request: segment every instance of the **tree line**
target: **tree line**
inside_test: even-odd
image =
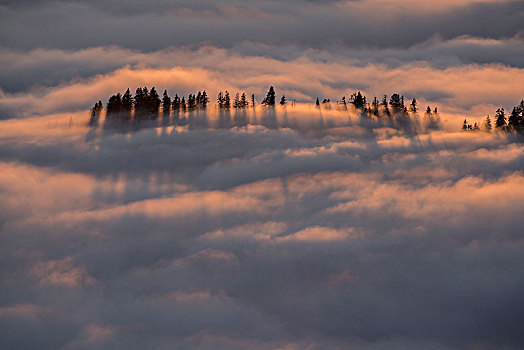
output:
[[[165,89],[161,98],[155,88],[139,87],[133,96],[128,88],[124,94],[118,93],[111,96],[106,105],[106,122],[127,122],[133,119],[137,121],[152,120],[158,119],[161,111],[163,118],[169,118],[173,115],[177,118],[187,112],[206,109],[210,101],[206,91],[190,94],[186,97],[176,94],[172,99]],[[337,107],[347,110],[348,106],[352,106],[364,117],[386,120],[402,126],[408,126],[413,124],[412,117],[417,118],[419,109],[417,100],[413,98],[407,106],[403,95],[396,93],[391,95],[389,99],[385,94],[380,101],[375,96],[370,103],[366,96],[359,91],[351,94],[347,99],[345,95],[336,103]],[[216,101],[216,107],[221,110],[254,108],[256,104],[256,99],[253,93],[248,100],[246,93],[236,93],[233,99],[227,90],[219,92]],[[440,129],[440,118],[437,107],[432,110],[429,105],[425,111],[424,115],[427,129]],[[93,126],[98,124],[99,118],[104,108],[102,102],[98,101],[90,111],[90,119],[89,124]],[[277,102],[275,88],[271,85],[261,104],[265,106],[275,106]],[[317,108],[331,109],[331,99],[323,99],[322,104],[317,96],[315,104]],[[280,106],[288,103],[285,95],[282,95],[279,101]]]
[[[524,134],[524,99],[517,106],[513,107],[511,114],[507,116],[503,107],[498,108],[494,116],[494,129],[511,133]],[[472,125],[465,118],[462,127],[462,131],[480,131],[481,127],[477,121]],[[492,121],[489,114],[482,123],[482,127],[484,131],[491,132],[493,128]]]

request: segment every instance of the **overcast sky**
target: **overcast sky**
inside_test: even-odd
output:
[[[0,1],[0,86],[4,94],[0,96],[0,116],[5,119],[50,111],[48,107],[32,106],[27,102],[74,84],[90,85],[95,80],[107,80],[112,90],[78,91],[83,98],[58,102],[56,111],[86,110],[98,99],[106,100],[110,94],[132,87],[129,80],[117,81],[118,69],[200,69],[206,73],[181,82],[150,79],[146,83],[174,92],[185,94],[206,88],[213,95],[226,88],[260,94],[271,84],[294,99],[308,103],[317,96],[337,99],[356,90],[362,90],[371,97],[398,92],[436,104],[452,112],[460,111],[480,118],[495,106],[511,107],[524,96],[522,84],[524,59],[524,3],[520,1],[493,1],[487,0],[427,2],[404,0],[392,2],[381,0],[341,1],[175,1]],[[479,91],[476,79],[491,87]],[[454,78],[439,81],[440,76]],[[423,65],[423,72],[413,70]],[[466,71],[475,78],[467,77]]]
[[[463,119],[479,123],[501,106],[508,110],[524,99],[524,1],[477,0],[231,1],[132,0],[118,1],[0,0],[0,349],[332,349],[397,350],[524,349],[524,278],[522,199],[524,195],[524,147],[521,138],[497,132],[460,132]],[[123,130],[87,126],[88,110],[97,101],[142,85],[184,95],[206,89],[213,102],[206,112],[192,114],[185,126],[170,124]],[[430,130],[422,112],[406,127],[361,118],[356,111],[312,107],[315,97],[337,99],[359,90],[370,98],[398,92],[440,111],[441,130]],[[218,91],[254,93],[259,103],[270,85],[299,104],[267,109],[260,107],[244,112],[220,113],[212,106]]]

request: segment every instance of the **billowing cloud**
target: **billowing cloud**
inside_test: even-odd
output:
[[[3,347],[46,348],[162,348],[170,345],[180,348],[342,348],[348,345],[366,349],[389,348],[455,349],[480,345],[519,348],[524,344],[520,331],[523,284],[520,278],[522,255],[520,200],[522,196],[524,147],[501,134],[436,132],[409,136],[387,128],[338,120],[336,111],[325,111],[324,126],[315,133],[305,133],[306,128],[315,128],[321,116],[308,115],[302,126],[289,118],[284,126],[280,110],[276,129],[257,125],[224,128],[148,128],[124,134],[100,131],[86,138],[91,131],[83,124],[67,126],[67,114],[2,121],[1,222],[3,288],[0,315]]]
[[[107,58],[106,62],[112,62],[117,66],[119,57],[136,57],[127,62],[134,63],[139,61],[148,62],[154,67],[147,68],[139,65],[117,69],[106,74],[68,80],[57,86],[35,88],[26,92],[11,93],[5,92],[0,98],[0,107],[4,117],[40,115],[61,112],[86,110],[100,99],[105,100],[112,94],[130,88],[134,90],[137,86],[155,86],[161,91],[167,89],[173,96],[175,92],[184,95],[206,89],[212,98],[220,91],[255,93],[260,100],[269,85],[274,85],[279,93],[287,95],[288,99],[312,103],[318,95],[336,100],[357,90],[361,90],[370,97],[401,92],[409,99],[415,97],[422,103],[436,105],[456,123],[460,121],[465,113],[481,118],[501,105],[509,108],[517,103],[524,95],[524,89],[519,82],[523,80],[524,69],[500,64],[472,64],[439,68],[425,62],[403,64],[391,67],[384,63],[365,63],[359,60],[333,55],[322,58],[311,55],[289,60],[238,54],[227,50],[210,47],[205,47],[196,50],[174,49],[146,55],[122,49],[94,49],[72,54],[62,52],[40,51],[46,55],[63,54],[71,60],[80,62],[99,56],[95,61]],[[170,57],[177,57],[178,65],[168,65]],[[35,61],[28,60],[29,67],[38,65]],[[9,65],[19,70],[14,59]]]
[[[235,0],[95,1],[26,0],[0,2],[0,348],[11,349],[365,349],[524,349],[523,254],[524,147],[520,136],[498,131],[459,132],[463,119],[477,123],[503,105],[507,110],[524,98],[523,2],[519,1],[474,0],[427,2],[411,0],[331,0],[239,1]],[[187,112],[183,121],[167,119],[121,126],[104,124],[104,113],[96,126],[88,127],[88,110],[97,101],[142,85],[184,95],[206,89],[212,101],[208,109]],[[421,110],[410,121],[369,117],[335,102],[359,89],[370,98],[401,92],[409,103],[416,96]],[[254,93],[259,104],[271,84],[291,102],[284,106],[218,110],[213,103],[218,91]],[[442,128],[432,128],[424,111],[427,105],[439,109]],[[313,104],[316,97],[333,99],[317,109]]]

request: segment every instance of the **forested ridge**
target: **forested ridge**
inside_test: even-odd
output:
[[[503,107],[498,108],[494,116],[494,126],[491,117],[488,115],[484,120],[480,126],[476,121],[473,125],[465,118],[461,130],[468,131],[478,131],[482,130],[490,132],[494,129],[510,133],[524,134],[524,100],[522,100],[517,106],[513,107],[511,114],[508,117]]]
[[[216,103],[212,104],[206,90],[184,96],[175,95],[171,97],[165,89],[161,97],[155,88],[138,87],[133,96],[129,88],[123,93],[118,93],[111,96],[104,107],[102,101],[98,101],[90,111],[89,126],[97,126],[104,109],[106,113],[105,126],[117,126],[156,120],[160,118],[166,122],[172,120],[175,124],[184,122],[186,115],[190,116],[196,112],[204,111],[211,105],[221,112],[226,113],[231,110],[239,111],[257,107],[258,103],[255,94],[248,95],[244,92],[237,92],[233,98],[228,91],[220,91],[217,96]],[[390,96],[384,95],[380,100],[375,96],[371,101],[359,91],[343,97],[336,101],[326,98],[322,100],[317,97],[313,104],[320,110],[327,110],[335,108],[339,110],[354,110],[364,118],[372,119],[405,129],[411,129],[414,122],[418,122],[419,105],[415,97],[407,105],[403,95],[395,93]],[[284,94],[278,100],[274,87],[271,86],[264,98],[260,101],[260,105],[270,108],[277,105],[285,106],[290,105],[295,107],[295,100],[288,101]],[[427,106],[423,115],[427,129],[440,129],[441,125],[438,109]]]
[[[175,94],[172,98],[165,89],[161,97],[155,88],[138,87],[133,96],[129,88],[125,92],[112,95],[108,100],[105,107],[106,116],[104,125],[109,127],[156,120],[161,118],[165,121],[173,120],[175,124],[183,122],[187,114],[191,115],[194,111],[205,111],[211,104],[210,98],[205,90],[185,96]],[[317,97],[313,104],[319,109],[332,109],[345,110],[352,109],[360,113],[361,117],[387,122],[392,126],[408,129],[415,123],[419,123],[419,106],[415,97],[407,104],[403,95],[395,93],[389,97],[384,94],[380,100],[375,96],[371,101],[359,91],[334,101],[328,98],[321,99]],[[499,108],[495,113],[493,126],[491,116],[487,116],[482,123],[476,122],[472,124],[465,119],[462,126],[462,131],[478,131],[482,130],[490,132],[494,129],[502,131],[522,134],[524,130],[524,100],[514,107],[510,115],[506,116],[504,108]],[[233,98],[227,90],[218,92],[216,103],[211,105],[222,112],[232,110],[243,110],[257,107],[257,102],[255,94],[248,95],[244,92],[237,92]],[[428,105],[423,114],[423,118],[426,130],[437,130],[441,128],[440,115],[437,106],[433,109]],[[285,95],[281,96],[278,103],[275,88],[272,85],[259,105],[272,107],[278,104],[284,106],[290,104],[295,105],[294,100],[289,102]],[[90,111],[89,126],[97,126],[104,107],[102,101],[98,101]]]

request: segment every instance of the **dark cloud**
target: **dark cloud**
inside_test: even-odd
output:
[[[524,343],[519,326],[523,321],[521,232],[522,220],[519,209],[523,185],[524,147],[508,138],[482,133],[439,133],[405,136],[390,129],[376,128],[372,133],[364,132],[368,126],[346,121],[326,112],[322,122],[333,127],[322,130],[319,118],[302,113],[309,122],[279,113],[277,124],[291,128],[269,129],[255,125],[237,129],[146,129],[129,134],[100,132],[86,138],[87,129],[80,126],[64,127],[45,118],[2,122],[0,189],[2,280],[0,316],[2,347],[11,348],[207,348],[247,348],[304,347],[337,349],[352,346],[367,349],[455,349],[480,346],[520,349]],[[308,128],[317,133],[303,133]]]
[[[296,44],[302,47],[325,48],[335,45],[363,48],[398,47],[404,48],[423,42],[437,34],[446,39],[467,35],[497,39],[513,36],[522,30],[523,6],[520,1],[444,3],[443,7],[418,4],[414,7],[412,2],[396,5],[402,12],[386,2],[376,0],[356,2],[324,2],[296,1],[276,2],[200,1],[188,3],[179,1],[154,3],[141,1],[128,2],[124,5],[116,1],[94,2],[39,2],[34,6],[5,6],[1,7],[2,28],[0,42],[3,46],[21,49],[30,49],[36,47],[75,49],[96,46],[117,45],[145,51],[160,49],[169,46],[189,45],[207,43],[223,47],[231,47],[240,42],[251,41],[277,45]]]
[[[478,122],[502,104],[508,109],[522,99],[524,7],[522,1],[444,0],[437,2],[369,0],[351,1],[208,1],[120,1],[0,0],[0,309],[0,349],[334,349],[395,350],[522,349],[524,314],[523,245],[524,147],[520,137],[503,133],[457,132],[464,118]],[[221,113],[211,104],[207,111],[190,114],[185,124],[151,123],[125,128],[100,126],[87,128],[87,110],[96,101],[128,88],[147,85],[186,95],[206,88],[212,99],[221,90],[254,92],[259,102],[270,84],[298,105]],[[335,103],[316,109],[311,105],[316,96],[337,99],[360,88],[369,97],[400,92],[408,99],[418,97],[421,107],[438,105],[445,128],[430,133],[424,115],[405,125],[362,118],[353,108],[339,110]]]

